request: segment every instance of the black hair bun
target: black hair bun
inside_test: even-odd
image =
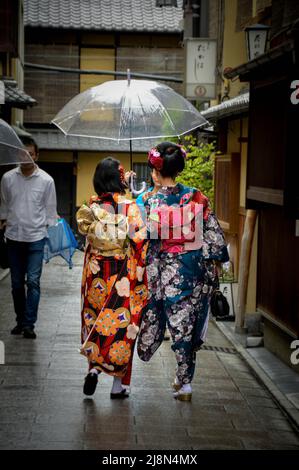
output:
[[[180,146],[174,143],[166,141],[158,145],[157,148],[163,159],[163,167],[160,172],[163,177],[168,177],[175,178],[178,174],[184,170],[185,164],[185,159],[182,151]]]

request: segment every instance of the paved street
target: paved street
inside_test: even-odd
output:
[[[14,317],[10,292],[9,276],[0,282],[0,338],[6,345],[6,364],[0,366],[0,449],[7,449],[295,449],[299,450],[299,439],[286,418],[264,388],[257,381],[245,364],[215,325],[211,324],[206,349],[199,352],[196,375],[194,382],[192,403],[177,402],[173,399],[170,386],[174,372],[174,359],[169,342],[165,342],[152,361],[147,365],[135,357],[131,398],[123,401],[111,401],[109,396],[112,378],[101,375],[96,393],[92,399],[85,398],[82,392],[83,379],[86,372],[86,360],[78,353],[80,334],[80,284],[82,253],[77,253],[73,270],[69,270],[65,263],[57,258],[45,266],[42,281],[42,294],[37,331],[38,338],[34,341],[9,335],[9,331],[14,324]]]

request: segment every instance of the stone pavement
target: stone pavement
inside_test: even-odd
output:
[[[216,324],[218,328],[232,344],[249,367],[259,379],[289,417],[298,430],[299,426],[299,375],[292,369],[271,352],[264,347],[260,346],[256,347],[247,347],[246,335],[237,333],[235,331],[234,323],[217,321]]]
[[[82,253],[76,253],[73,270],[69,270],[65,262],[57,258],[45,266],[42,279],[42,293],[37,330],[38,337],[35,341],[9,335],[9,331],[15,324],[8,276],[0,282],[0,338],[6,345],[6,364],[0,366],[0,449],[237,449],[299,449],[298,435],[267,391],[256,379],[228,341],[215,326],[211,323],[206,348],[198,353],[197,369],[193,385],[193,399],[191,403],[178,402],[173,399],[170,385],[173,379],[175,363],[169,342],[165,342],[151,362],[146,365],[135,357],[131,397],[123,401],[110,400],[109,396],[112,379],[104,374],[100,377],[97,390],[93,398],[85,398],[82,392],[83,379],[86,372],[86,361],[78,352],[80,336],[80,280],[82,265]]]

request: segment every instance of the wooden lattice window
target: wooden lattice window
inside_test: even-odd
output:
[[[231,153],[233,154],[221,155],[217,155],[215,162],[215,211],[222,227],[225,231],[234,234],[238,233],[239,227],[239,204],[240,172],[240,153]]]
[[[126,71],[128,67],[135,72],[146,73],[153,73],[153,71],[157,74],[173,76],[180,78],[182,78],[181,70],[183,70],[184,57],[182,48],[170,47],[135,47],[134,49],[131,47],[119,47],[117,50],[116,67],[118,71]],[[182,94],[183,88],[182,83],[162,82],[172,87],[178,93]]]
[[[37,123],[49,123],[60,109],[72,98],[79,93],[80,78],[78,74],[64,73],[52,71],[44,71],[25,68],[25,89],[28,94],[36,99],[38,104],[25,112],[25,121]],[[75,45],[57,45],[27,44],[25,50],[25,62],[40,63],[52,66],[62,66],[68,68],[78,68],[79,60],[79,48]]]

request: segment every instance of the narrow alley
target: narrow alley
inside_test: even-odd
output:
[[[133,378],[130,398],[122,401],[110,400],[111,378],[102,373],[95,395],[91,398],[86,398],[81,391],[86,370],[86,359],[78,353],[80,337],[80,281],[82,265],[82,253],[75,254],[73,270],[69,270],[64,261],[56,258],[43,268],[42,291],[36,341],[9,334],[14,322],[9,275],[0,282],[1,311],[0,316],[0,338],[5,344],[5,365],[0,365],[0,449],[177,449],[299,449],[299,438],[295,431],[262,384],[258,382],[236,351],[213,323],[211,323],[207,343],[199,353],[191,403],[178,402],[172,398],[171,384],[174,374],[174,356],[170,349],[170,341],[165,341],[150,363],[142,363],[136,355],[134,362]]]

